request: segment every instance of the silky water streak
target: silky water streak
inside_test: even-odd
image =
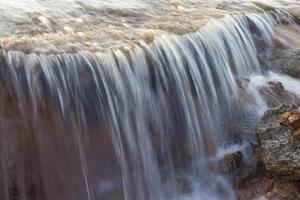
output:
[[[101,199],[152,200],[175,199],[236,199],[229,174],[223,176],[210,161],[224,144],[236,137],[233,121],[241,123],[248,118],[257,118],[264,105],[257,96],[256,89],[249,90],[257,100],[246,106],[239,101],[240,90],[238,80],[262,74],[260,65],[257,58],[258,51],[266,51],[273,48],[273,28],[282,22],[294,23],[291,17],[282,11],[253,14],[228,16],[221,20],[213,22],[195,33],[182,36],[170,35],[157,38],[150,44],[141,42],[128,51],[117,50],[105,53],[80,52],[73,54],[26,54],[14,51],[2,51],[0,59],[1,73],[0,141],[1,145],[0,198],[5,200],[16,199],[45,200],[62,199],[66,200],[85,199],[90,200]]]

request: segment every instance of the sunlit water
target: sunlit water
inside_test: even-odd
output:
[[[0,2],[2,20],[0,24],[3,48],[0,59],[1,72],[0,135],[1,148],[0,199],[61,200],[94,200],[98,199],[111,200],[123,199],[128,200],[205,200],[236,199],[231,173],[221,173],[218,164],[225,156],[240,150],[247,160],[249,146],[255,142],[253,130],[256,122],[269,105],[261,91],[271,82],[281,82],[284,88],[292,95],[294,100],[299,100],[299,80],[273,72],[265,72],[257,57],[260,52],[268,56],[276,46],[274,38],[284,32],[278,32],[278,27],[288,26],[295,29],[299,28],[288,13],[283,10],[255,13],[258,8],[246,1],[231,2],[221,1],[208,2],[194,1],[126,1],[83,1],[20,1],[16,4],[6,0]],[[290,1],[265,1],[270,4],[282,8],[298,3]],[[113,42],[118,43],[125,48],[114,48]],[[74,54],[64,53],[69,46]],[[46,52],[50,55],[38,54],[29,52]],[[248,96],[244,102],[241,96]],[[138,34],[147,32],[146,36]]]
[[[82,50],[97,51],[104,51],[108,48],[118,48],[124,45],[129,45],[139,40],[143,40],[146,42],[152,42],[153,38],[161,35],[173,33],[178,34],[182,34],[196,31],[204,25],[213,20],[221,18],[228,14],[261,11],[261,3],[280,8],[287,8],[299,5],[299,1],[284,1],[268,0],[262,1],[258,4],[254,1],[226,1],[178,0],[159,0],[155,1],[145,0],[128,0],[124,1],[110,0],[89,0],[85,1],[77,0],[64,0],[60,1],[48,0],[20,0],[16,1],[6,0],[2,0],[0,4],[0,43],[5,49],[12,50],[21,50],[25,52],[36,52],[51,53],[74,52]]]

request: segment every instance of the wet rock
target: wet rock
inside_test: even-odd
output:
[[[300,49],[278,49],[280,50],[276,50],[272,55],[271,61],[269,64],[270,68],[279,72],[282,73],[289,75],[295,78],[300,78]]]
[[[267,172],[266,176],[270,181],[267,188],[266,187],[261,190],[258,189],[264,185],[262,181],[257,185],[255,190],[257,193],[256,198],[261,197],[264,199],[275,200],[296,200],[300,199],[300,189],[299,185],[300,175],[300,141],[297,140],[300,130],[300,109],[296,106],[292,106],[282,105],[278,107],[267,111],[262,118],[257,127],[257,135],[259,146],[260,157],[266,168]]]
[[[282,104],[289,104],[287,105],[298,103],[299,100],[298,100],[297,96],[291,93],[286,90],[281,82],[275,81],[270,81],[265,86],[260,89],[260,93],[261,93],[265,100],[265,101],[269,107],[276,107],[281,105]]]
[[[271,81],[269,82],[268,83],[272,89],[274,89],[276,91],[280,91],[284,90],[284,88],[282,84],[283,83],[276,81],[278,82]]]
[[[294,131],[293,135],[295,139],[300,140],[300,128],[298,128],[298,129]]]
[[[271,200],[299,200],[300,198],[300,190],[299,183],[297,182],[290,182],[282,181],[279,179],[273,179],[267,176],[260,179],[251,179],[247,180],[247,182],[251,183],[245,186],[247,187],[241,187],[236,190],[236,196],[238,200],[248,200],[252,199]]]
[[[288,9],[289,14],[291,14],[295,19],[300,21],[300,6],[296,6],[298,7],[293,7]]]
[[[259,8],[263,10],[264,11],[275,11],[276,9],[276,8],[270,5],[259,2],[253,2],[254,5]]]
[[[274,185],[272,189],[273,190],[269,192],[264,196],[268,199],[273,200],[299,200],[300,198],[300,189],[297,183],[291,182],[283,182],[279,180],[274,180]]]
[[[224,174],[231,174],[233,178],[232,181],[236,188],[246,188],[257,182],[257,180],[262,178],[265,172],[264,166],[262,164],[259,159],[259,154],[257,156],[256,145],[252,144],[248,144],[244,146],[239,150],[234,151],[225,155],[216,163],[218,167],[218,171]]]
[[[275,48],[282,49],[288,49],[290,47],[289,43],[284,39],[286,38],[283,38],[274,34],[273,37],[273,41]],[[275,31],[276,30],[278,33],[279,27],[276,27]]]
[[[225,174],[230,172],[237,168],[241,167],[243,164],[243,155],[241,151],[236,151],[238,152],[234,152],[225,156],[224,157],[221,161],[220,166],[221,172]]]
[[[292,110],[294,111],[284,113],[284,114],[280,116],[280,122],[281,124],[289,126],[293,128],[294,132],[293,131],[293,136],[294,138],[299,140],[300,138],[300,110]]]
[[[238,188],[236,194],[237,200],[244,200],[257,199],[262,196],[268,196],[265,194],[269,194],[270,195],[272,190],[274,186],[274,180],[273,180],[269,178],[265,177],[261,179],[249,179],[246,181],[252,183],[243,187]]]
[[[259,123],[258,123],[256,132],[259,145],[259,150],[261,158],[268,172],[274,177],[279,177],[286,180],[300,180],[300,141],[296,140],[293,136],[294,131],[293,126],[297,128],[299,120],[298,115],[299,114],[294,111],[298,108],[295,106],[289,106],[283,105],[276,108],[270,110],[266,112]]]
[[[282,115],[280,117],[280,123],[285,125],[290,126],[295,130],[299,128],[300,126],[300,110],[294,109],[296,110],[289,111],[291,112],[286,112]]]

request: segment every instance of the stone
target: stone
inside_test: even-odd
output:
[[[290,114],[290,112],[286,112],[280,116],[280,121],[279,119],[280,123],[284,124],[286,121],[287,121]]]
[[[295,130],[299,128],[300,126],[300,111],[298,110],[292,110],[294,111],[284,113],[284,114],[280,116],[280,123],[285,125],[290,126]]]
[[[281,82],[275,81],[277,82],[273,81],[269,81],[271,82],[268,82],[268,84],[272,89],[282,91],[280,90],[284,90],[283,84]]]
[[[270,82],[261,88],[260,87],[260,92],[268,106],[269,107],[276,107],[282,104],[289,104],[300,103],[300,99],[294,94],[293,94],[285,89],[282,83],[278,81],[270,81]]]
[[[288,9],[288,13],[293,16],[296,20],[300,20],[300,6],[296,6],[298,7],[292,7]]]
[[[298,128],[298,129],[294,131],[293,136],[295,139],[300,140],[300,128]]]
[[[300,189],[299,184],[300,183],[291,181],[291,182],[282,181],[279,179],[273,179],[266,177],[259,179],[251,184],[247,185],[247,187],[237,188],[236,193],[236,199],[239,200],[251,199],[270,200],[299,200],[300,198]]]
[[[293,106],[282,105],[276,108],[268,110],[264,115],[261,120],[258,124],[256,130],[257,139],[259,144],[259,151],[261,159],[265,166],[268,173],[275,177],[279,177],[285,180],[300,180],[300,141],[294,139],[293,135],[295,130],[291,127],[280,123],[281,120],[286,119],[289,121],[283,123],[294,125],[296,120],[298,122],[298,113],[294,113],[297,107]],[[288,116],[287,112],[291,113]]]
[[[300,49],[276,49],[278,50],[274,51],[272,55],[268,64],[269,68],[280,73],[286,74],[295,78],[300,78]]]
[[[300,198],[300,191],[299,187],[297,187],[295,183],[291,182],[287,182],[275,181],[274,187],[272,193],[281,199],[288,200],[299,200]]]
[[[238,151],[233,153],[232,153],[225,156],[224,157],[221,162],[220,165],[220,171],[225,174],[230,172],[239,167],[243,164],[243,156],[242,152]]]

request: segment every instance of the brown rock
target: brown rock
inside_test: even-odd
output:
[[[256,190],[256,191],[258,195],[262,194],[267,193],[272,190],[272,189],[274,185],[274,181],[271,179],[267,178],[263,178],[259,185],[258,186]]]
[[[300,20],[300,8],[298,5],[297,7],[293,7],[288,9],[288,11],[296,20]]]
[[[226,155],[222,160],[220,164],[220,168],[221,172],[225,174],[231,172],[229,171],[233,171],[236,168],[240,167],[242,165],[243,161],[243,157],[242,152],[238,151],[231,154]]]
[[[285,89],[282,83],[278,81],[269,81],[268,84],[260,88],[260,92],[265,100],[268,106],[271,107],[276,107],[282,104],[283,103],[288,105],[291,104],[298,104],[297,102],[298,100],[297,96],[296,96]],[[299,104],[300,104],[300,98],[299,100]]]
[[[280,117],[281,117],[284,124],[293,125],[294,128],[298,124],[294,122],[300,122],[299,107],[283,105],[273,109],[268,110],[264,115],[261,120],[258,124],[256,129],[256,133],[259,146],[259,151],[262,161],[271,177],[278,177],[287,181],[300,181],[300,142],[294,140],[293,136],[294,130],[286,125],[278,124]],[[289,115],[284,113],[289,112]]]
[[[298,140],[300,140],[300,128],[298,128],[298,129],[294,131],[293,136],[295,138]]]
[[[285,125],[290,126],[295,130],[299,128],[300,128],[300,112],[297,108],[297,110],[294,110],[290,112],[287,112],[280,116],[280,123],[284,124]]]
[[[286,112],[280,116],[280,122],[281,124],[285,124],[287,121],[290,114],[290,112]]]
[[[300,198],[300,192],[298,187],[292,182],[282,182],[278,181],[277,183],[276,181],[272,192],[281,199],[288,200],[299,200]]]
[[[300,59],[300,49],[298,48],[290,48],[288,49],[278,49],[273,52],[271,56],[271,59],[266,64],[270,70],[275,70],[280,73],[286,74],[295,78],[300,78],[300,69],[299,65]],[[288,43],[294,45],[295,41],[292,41]],[[300,33],[296,33],[297,36]]]
[[[265,178],[253,180],[247,180],[253,183],[250,184],[242,187],[239,187],[236,191],[236,199],[239,200],[257,199],[261,196],[262,196],[271,191],[272,191],[274,185],[273,180],[265,177]]]

